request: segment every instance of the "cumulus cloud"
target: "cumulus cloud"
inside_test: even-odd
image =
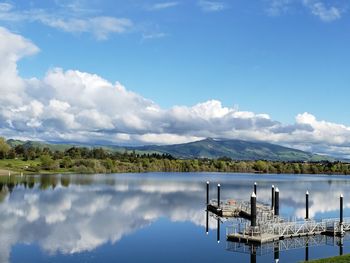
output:
[[[169,109],[164,109],[154,102],[126,89],[119,81],[113,84],[97,75],[76,70],[64,70],[60,68],[50,69],[42,79],[35,78],[27,79],[21,78],[17,70],[17,63],[22,57],[36,54],[40,50],[31,41],[11,32],[4,28],[0,28],[0,80],[2,84],[0,88],[0,130],[2,136],[24,139],[55,141],[88,142],[122,144],[147,144],[152,143],[163,144],[180,143],[203,139],[207,137],[268,141],[318,153],[335,154],[342,156],[349,156],[350,138],[350,127],[340,124],[319,120],[310,113],[303,113],[296,116],[295,123],[289,124],[284,124],[272,119],[269,115],[240,110],[235,107],[227,107],[217,100],[211,100],[191,106],[174,106]]]
[[[10,22],[38,22],[50,27],[66,32],[73,33],[91,33],[99,40],[106,40],[112,33],[120,34],[125,32],[132,28],[133,24],[131,20],[126,18],[119,18],[107,16],[80,16],[56,13],[50,13],[43,9],[15,10],[15,6],[3,2],[0,6],[0,20]]]

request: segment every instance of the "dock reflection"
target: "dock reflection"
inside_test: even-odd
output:
[[[257,262],[257,256],[271,255],[271,258],[273,258],[274,262],[279,262],[280,252],[298,249],[304,249],[305,261],[309,261],[309,252],[312,247],[323,246],[339,246],[339,255],[343,255],[343,250],[344,242],[350,242],[350,236],[348,235],[343,237],[331,236],[317,235],[319,236],[314,236],[288,239],[275,241],[275,242],[263,244],[250,244],[235,242],[227,241],[226,249],[231,252],[249,254],[251,255],[251,262]]]

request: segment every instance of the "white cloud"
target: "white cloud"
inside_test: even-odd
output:
[[[299,8],[305,8],[310,11],[312,15],[319,17],[322,21],[327,22],[331,22],[340,19],[345,10],[345,6],[339,3],[327,4],[321,0],[264,0],[266,5],[265,12],[270,16],[277,16],[285,14],[295,12]]]
[[[179,4],[179,2],[160,2],[162,3],[157,3],[153,5],[149,8],[149,10],[154,11],[166,9],[178,6]]]
[[[340,124],[319,120],[313,115],[309,113],[303,113],[296,116],[295,123],[289,124],[283,124],[275,120],[271,119],[269,115],[240,110],[235,107],[224,107],[220,101],[211,100],[191,106],[174,106],[169,109],[163,109],[154,102],[128,90],[118,82],[113,84],[97,75],[76,70],[64,70],[60,68],[54,68],[48,71],[43,79],[22,79],[17,72],[17,61],[23,57],[35,54],[39,49],[30,41],[17,34],[12,33],[4,28],[0,28],[0,80],[1,84],[0,89],[0,130],[2,136],[40,140],[69,141],[132,144],[140,144],[149,143],[166,144],[187,142],[202,139],[207,137],[220,138],[234,138],[267,141],[321,153],[332,154],[349,157],[350,151],[350,127]]]
[[[204,12],[218,12],[223,10],[227,8],[226,4],[223,2],[207,0],[201,0],[197,2],[199,6]]]
[[[324,3],[320,1],[310,0],[303,0],[304,5],[308,7],[311,11],[313,15],[318,16],[322,21],[329,22],[339,19],[340,19],[342,14],[342,10],[334,6],[331,6],[327,7]]]
[[[99,40],[105,40],[112,34],[120,34],[128,31],[133,27],[133,23],[130,19],[124,18],[119,18],[107,16],[80,16],[58,13],[50,13],[42,9],[34,9],[18,11],[14,10],[14,6],[7,4],[0,4],[0,20],[10,22],[38,22],[50,27],[70,33],[91,33]]]

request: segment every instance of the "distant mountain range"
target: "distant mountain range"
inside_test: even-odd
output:
[[[208,158],[213,159],[223,157],[228,157],[237,160],[259,160],[282,161],[318,161],[327,160],[331,161],[335,160],[333,157],[318,155],[303,151],[285,147],[278,145],[262,142],[255,142],[239,140],[229,140],[225,139],[219,140],[209,138],[207,139],[183,144],[169,145],[162,145],[160,146],[154,145],[138,147],[134,147],[134,150],[151,152],[166,153],[178,158]]]
[[[228,157],[237,160],[259,160],[282,161],[334,161],[339,159],[328,156],[319,155],[278,145],[262,142],[256,142],[240,140],[216,139],[207,138],[203,140],[183,144],[165,145],[150,145],[134,147],[111,146],[105,145],[61,144],[48,143],[33,141],[8,140],[7,142],[12,146],[21,145],[25,147],[38,147],[42,148],[46,147],[53,151],[58,150],[63,151],[74,146],[81,147],[87,147],[91,148],[96,147],[101,147],[108,151],[115,152],[134,151],[141,154],[146,153],[150,153],[169,154],[177,158],[187,159],[202,158],[207,158],[214,159],[224,157]]]

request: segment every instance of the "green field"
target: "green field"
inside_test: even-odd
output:
[[[40,173],[65,173],[70,172],[69,170],[62,168],[57,169],[48,171],[44,170],[34,171],[33,168],[38,167],[40,167],[40,161],[39,159],[24,161],[20,159],[0,159],[0,175],[8,175],[8,172],[11,171],[11,174],[20,174],[21,172],[25,174]]]
[[[342,256],[341,256],[329,258],[316,260],[309,261],[307,262],[316,263],[349,263],[350,261],[350,254]]]

